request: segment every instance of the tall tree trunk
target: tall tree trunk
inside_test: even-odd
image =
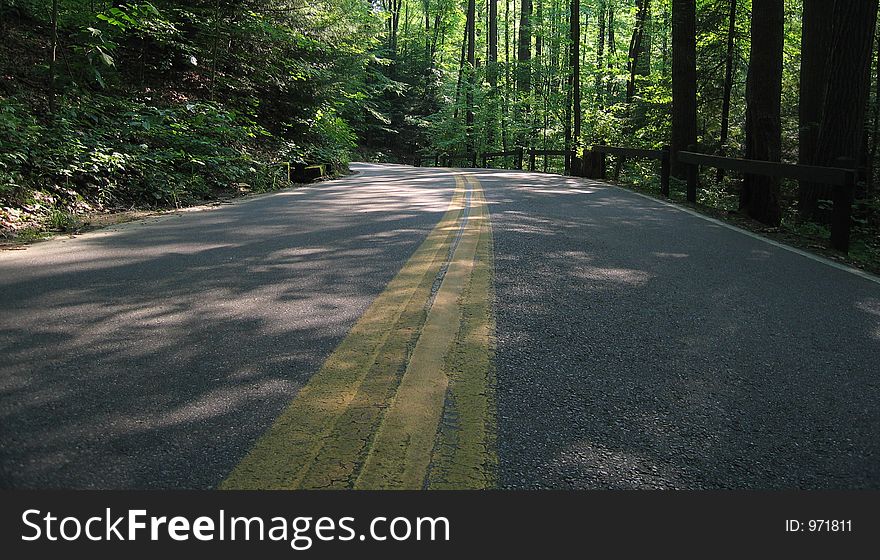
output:
[[[570,32],[569,36],[570,46],[570,71],[569,84],[571,92],[573,125],[570,137],[566,139],[566,159],[570,157],[570,151],[578,144],[581,132],[581,124],[580,71],[580,0],[570,0]],[[577,162],[569,160],[568,170],[570,173]]]
[[[487,75],[489,84],[492,89],[493,94],[498,85],[498,38],[497,15],[497,4],[498,0],[489,0],[489,6],[488,14],[489,19],[488,40]]]
[[[544,24],[543,19],[544,15],[543,4],[543,0],[532,0],[534,16],[530,21],[530,27],[534,41],[534,53],[531,60],[531,88],[533,92],[533,96],[536,100],[540,99],[542,106],[540,111],[535,110],[532,115],[532,130],[537,131],[539,116],[547,111],[547,92],[544,91],[544,45],[543,30]]]
[[[58,0],[52,0],[51,17],[50,23],[51,27],[51,41],[49,57],[49,111],[52,116],[56,115],[57,109],[56,97],[57,93],[57,73],[56,69],[57,63],[58,35],[58,24],[59,4]]]
[[[616,56],[617,52],[616,48],[615,27],[615,0],[606,0],[608,5],[607,28],[607,66],[609,76],[613,76],[616,65]],[[613,79],[606,80],[606,95],[612,104],[614,100],[611,98],[614,81]]]
[[[486,70],[489,87],[488,98],[489,102],[488,107],[489,112],[487,122],[487,147],[491,149],[495,148],[497,133],[498,99],[498,39],[497,16],[497,0],[488,0],[488,30],[487,53],[487,66]]]
[[[431,45],[430,59],[430,63],[432,70],[436,64],[436,54],[438,46],[438,42],[440,37],[440,33],[442,20],[442,15],[439,11],[435,16],[434,25],[433,37]]]
[[[729,134],[730,120],[731,101],[733,82],[733,73],[735,53],[736,26],[737,6],[737,0],[729,0],[729,8],[727,40],[725,68],[725,78],[723,90],[719,155],[725,156]],[[717,171],[717,181],[720,182],[724,179],[724,170],[720,168]]]
[[[834,6],[837,0],[803,0],[799,105],[799,146],[798,163],[805,165],[815,164],[816,145],[822,113],[825,104],[830,66],[830,52],[832,44]],[[827,188],[801,181],[798,192],[798,201],[799,213],[802,218],[812,218],[816,212],[819,198],[823,194],[827,194]]]
[[[669,66],[669,39],[671,22],[670,24],[670,6],[664,6],[662,17],[662,23],[663,31],[660,49],[661,53],[661,75],[666,77]]]
[[[581,44],[580,48],[581,52],[581,68],[585,68],[587,65],[588,43],[589,23],[589,12],[587,12],[583,15]]]
[[[392,59],[396,61],[397,55],[397,40],[400,16],[400,12],[403,0],[390,0],[390,15],[389,24],[390,38],[389,43]]]
[[[878,153],[878,147],[880,147],[880,113],[880,41],[875,41],[876,53],[876,75],[873,111],[873,118],[870,149],[868,163],[868,170],[866,184],[866,196],[870,197],[874,189],[876,173],[875,164]]]
[[[580,73],[580,0],[572,0],[571,5],[571,27],[570,31],[571,47],[571,72],[573,85],[572,89],[573,93],[573,137],[575,144],[579,141],[581,130],[582,112],[581,108]]]
[[[454,105],[454,120],[457,121],[459,113],[459,104],[461,97],[462,84],[465,76],[465,67],[470,27],[467,20],[462,40],[460,54]]]
[[[645,5],[642,26],[643,29],[639,55],[638,57],[639,63],[637,70],[638,75],[643,76],[648,76],[651,74],[653,54],[653,9],[652,0],[644,0]]]
[[[640,64],[640,58],[644,51],[643,44],[647,19],[647,14],[650,8],[650,0],[637,0],[637,7],[636,18],[629,49],[628,58],[628,68],[629,76],[627,84],[626,97],[626,101],[628,104],[632,102],[635,95],[636,87],[636,77],[639,72],[644,70]]]
[[[672,172],[676,177],[685,178],[686,168],[677,161],[676,153],[697,143],[696,68],[696,23],[695,0],[672,0],[672,94],[673,98],[671,142],[672,156]]]
[[[426,68],[430,68],[431,52],[430,46],[431,42],[430,38],[431,34],[430,19],[430,0],[423,0],[422,2],[424,21],[424,43],[425,61]]]
[[[746,120],[746,158],[779,162],[781,157],[781,102],[784,36],[784,0],[765,0],[753,2],[751,25],[751,44],[746,96],[747,105]],[[781,218],[781,209],[779,197],[779,179],[746,174],[744,178],[739,206],[751,217],[763,223],[774,226],[779,225]]]
[[[870,89],[871,50],[877,17],[878,0],[848,0],[835,2],[832,20],[833,30],[825,102],[821,115],[813,160],[814,165],[827,166],[837,166],[839,157],[858,160],[863,143],[864,123]],[[830,199],[830,192],[826,187],[811,186],[801,199],[807,199],[802,216],[809,218],[816,217],[818,201],[826,196]]]
[[[517,89],[521,102],[521,110],[524,116],[530,112],[528,98],[530,94],[531,86],[531,26],[532,0],[521,0],[520,22],[518,52],[517,79]],[[520,138],[520,144],[525,143],[526,138]],[[523,117],[520,121],[525,122],[527,118]]]
[[[505,51],[505,59],[504,70],[505,74],[504,87],[504,97],[502,109],[502,146],[504,151],[508,151],[509,141],[508,127],[509,121],[510,87],[511,82],[510,63],[511,59],[510,44],[510,0],[504,0],[504,15],[505,27],[504,31]]]
[[[604,58],[605,54],[606,26],[606,13],[605,0],[599,0],[598,9],[599,14],[598,19],[597,45],[596,56],[596,66],[595,87],[596,101],[599,108],[603,107]]]
[[[475,21],[476,17],[475,4],[475,0],[468,0],[467,21],[467,58],[466,111],[466,153],[473,153],[474,149],[474,140],[473,136],[474,120],[474,113],[473,100],[475,85],[475,68],[476,64],[475,55]]]

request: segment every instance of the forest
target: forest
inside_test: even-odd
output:
[[[217,0],[130,2],[94,0],[0,0],[0,227],[5,238],[29,238],[50,230],[76,230],[91,213],[133,208],[167,208],[288,186],[287,164],[326,163],[340,175],[352,160],[407,163],[422,155],[507,151],[517,147],[579,151],[598,143],[639,148],[697,149],[706,154],[832,167],[848,164],[860,170],[853,198],[851,259],[872,269],[880,260],[880,197],[875,182],[880,136],[880,51],[877,44],[877,0]],[[832,195],[830,186],[702,169],[699,206],[820,246],[828,239]],[[617,162],[620,181],[650,192],[660,192],[657,166],[651,162]],[[672,158],[673,198],[682,198],[685,168]],[[564,172],[564,161],[554,157],[539,163],[540,171]]]

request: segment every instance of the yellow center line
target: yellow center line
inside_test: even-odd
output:
[[[432,464],[446,465],[451,457],[471,457],[439,443],[451,430],[439,425],[450,393],[448,362],[455,348],[468,346],[461,335],[467,322],[462,311],[465,293],[474,298],[473,284],[481,284],[476,297],[487,310],[480,320],[490,325],[490,298],[491,254],[486,252],[490,235],[487,211],[479,182],[468,176],[472,194],[467,198],[464,179],[456,174],[456,188],[448,211],[404,267],[370,306],[343,341],[222,484],[220,488],[419,488],[425,484]],[[494,425],[493,403],[486,397],[477,403],[478,415],[490,429],[477,430],[483,440]],[[491,328],[478,346],[485,349],[477,377],[489,378]],[[432,286],[458,237],[457,243],[440,286],[431,304]],[[468,480],[455,477],[435,486],[474,485]],[[478,470],[492,469],[495,462],[479,460]],[[485,487],[493,476],[478,477],[478,487]],[[494,448],[481,442],[477,447],[486,448],[486,456],[494,456]],[[482,270],[480,282],[474,282],[476,268]],[[490,391],[480,384],[487,397]]]
[[[396,394],[388,410],[355,486],[359,488],[421,488],[425,480],[448,386],[448,377],[444,371],[444,359],[457,335],[461,320],[460,299],[466,284],[470,279],[485,213],[485,209],[475,188],[470,199],[470,214],[445,276],[424,325]]]

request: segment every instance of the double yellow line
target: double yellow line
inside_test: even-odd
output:
[[[491,359],[494,348],[494,320],[492,316],[492,242],[489,215],[481,185],[473,176],[456,174],[456,188],[449,209],[431,233],[322,366],[219,487],[226,489],[376,488],[490,488],[496,484],[494,376]]]

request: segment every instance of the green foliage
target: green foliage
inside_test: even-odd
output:
[[[309,3],[298,0],[233,2],[206,0],[184,3],[166,0],[120,3],[59,0],[57,59],[54,80],[45,54],[50,41],[51,3],[29,0],[0,0],[0,26],[13,40],[0,60],[2,75],[12,77],[0,91],[0,204],[3,230],[40,222],[53,229],[67,230],[74,226],[71,216],[92,209],[138,206],[175,206],[243,191],[258,191],[287,185],[286,163],[328,163],[337,171],[344,170],[358,142],[354,127],[382,118],[373,96],[379,87],[391,91],[397,82],[367,75],[378,59],[372,49],[382,21],[366,2],[354,0]],[[48,83],[56,82],[55,114],[49,114]]]

